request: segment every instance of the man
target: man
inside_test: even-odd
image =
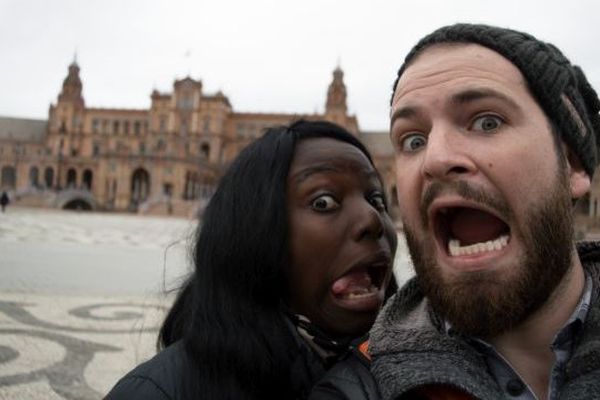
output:
[[[441,28],[421,40],[408,55],[395,83],[391,106],[391,136],[396,156],[397,186],[401,218],[416,274],[388,303],[371,331],[369,352],[372,358],[371,372],[383,399],[420,398],[537,399],[600,399],[600,244],[574,244],[573,211],[575,201],[589,192],[591,179],[598,163],[598,143],[600,132],[600,101],[579,68],[570,64],[558,49],[527,34],[489,26],[460,24]],[[372,378],[360,371],[342,372],[361,381],[356,387],[372,384]],[[373,389],[370,394],[345,391],[347,398],[373,398]]]

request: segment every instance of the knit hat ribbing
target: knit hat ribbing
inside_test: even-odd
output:
[[[404,63],[400,69],[393,88],[394,93],[401,76],[410,63],[419,53],[430,45],[442,43],[475,43],[495,51],[510,61],[520,70],[528,84],[531,92],[546,115],[558,129],[560,136],[578,157],[591,179],[599,162],[600,128],[600,101],[595,91],[591,86],[580,68],[571,64],[567,58],[553,45],[539,40],[529,34],[508,29],[484,25],[466,24],[456,24],[441,28],[421,39],[406,57]]]

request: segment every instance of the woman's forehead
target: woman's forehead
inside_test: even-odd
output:
[[[352,144],[342,141],[330,138],[313,138],[300,141],[296,147],[289,174],[290,179],[300,178],[312,172],[316,172],[329,170],[341,172],[347,172],[374,171],[374,167],[362,150]]]

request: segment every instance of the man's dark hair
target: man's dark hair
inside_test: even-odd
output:
[[[392,99],[400,78],[408,66],[428,47],[437,44],[451,43],[476,44],[486,47],[500,54],[518,68],[524,77],[529,89],[533,96],[564,141],[578,158],[591,179],[599,162],[600,130],[600,100],[580,68],[573,64],[553,45],[542,41],[529,34],[509,29],[485,25],[461,23],[440,28],[420,40],[411,50],[399,70],[393,86]]]

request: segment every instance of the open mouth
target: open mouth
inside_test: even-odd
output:
[[[465,206],[443,207],[435,210],[433,220],[435,236],[450,257],[479,255],[504,249],[510,241],[511,233],[509,225],[498,216],[486,210]]]
[[[383,286],[386,274],[390,267],[389,261],[385,262],[380,262],[368,265],[363,265],[352,269],[334,282],[331,287],[331,291],[336,298],[344,300],[350,300],[366,298],[379,294]]]

